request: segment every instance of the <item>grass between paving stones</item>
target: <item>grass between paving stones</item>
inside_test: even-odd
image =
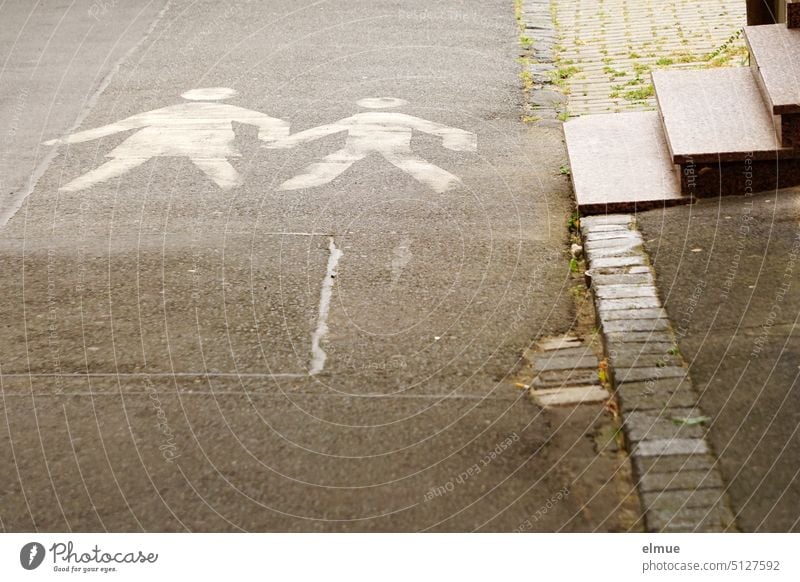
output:
[[[581,71],[571,60],[555,60],[555,69],[547,74],[547,82],[537,86],[536,80],[531,72],[531,66],[538,63],[536,56],[535,43],[536,39],[531,37],[525,22],[524,7],[524,0],[514,0],[514,12],[518,30],[518,41],[520,46],[521,54],[517,60],[522,69],[519,76],[525,96],[526,108],[521,118],[524,123],[536,123],[542,120],[542,116],[537,113],[538,106],[532,104],[532,94],[539,88],[558,91],[566,95],[570,90],[568,80]],[[566,104],[561,105],[553,104],[557,120],[564,121],[570,119]],[[550,17],[553,23],[553,30],[557,32],[558,26],[555,8],[551,4],[550,9]]]
[[[721,45],[705,58],[708,67],[722,67],[734,65],[738,65],[743,66],[749,64],[749,52],[747,48],[741,41],[743,32],[741,29],[732,35]]]
[[[641,5],[633,7],[626,3],[617,2],[593,12],[588,18],[579,5],[565,0],[553,0],[550,6],[559,39],[553,55],[559,68],[568,62],[585,70],[556,80],[556,84],[563,87],[565,94],[578,95],[562,109],[573,115],[602,112],[619,112],[629,110],[645,110],[655,108],[654,89],[650,80],[650,72],[654,69],[679,67],[704,68],[747,65],[749,55],[742,38],[741,23],[733,14],[711,32],[700,22],[683,19],[676,13],[674,26],[665,26],[663,19],[655,17],[656,12]],[[621,38],[613,32],[620,23],[619,15],[630,33]],[[720,38],[725,39],[709,53],[709,43],[702,49],[703,44]],[[730,26],[729,37],[719,37],[720,26],[723,33]],[[641,25],[647,24],[648,19],[653,19],[649,31]],[[729,16],[726,9],[721,16]],[[647,6],[654,4],[647,0]]]

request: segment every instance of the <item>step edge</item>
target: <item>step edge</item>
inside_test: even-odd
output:
[[[692,69],[688,70],[674,69],[651,71],[651,80],[654,87],[658,111],[667,145],[673,160],[673,164],[682,165],[689,163],[724,163],[742,161],[749,158],[755,161],[768,161],[800,157],[800,149],[794,149],[782,146],[779,138],[778,129],[775,125],[774,114],[770,114],[771,101],[765,98],[760,83],[760,75],[753,75],[752,64],[748,67],[731,67],[727,70],[742,69],[750,69],[749,74],[755,77],[754,81],[758,87],[767,114],[773,117],[772,125],[778,147],[774,149],[764,149],[745,152],[713,152],[695,153],[675,152],[666,117],[662,109],[656,77],[666,78],[684,73],[692,74],[702,70]],[[797,109],[800,111],[800,104]]]
[[[658,90],[655,79],[656,71],[651,71],[650,76],[651,84],[653,85],[656,104],[662,130],[664,134],[667,147],[672,160],[673,164],[679,164],[678,157],[674,151],[671,137],[669,133],[664,113],[662,109],[661,99],[659,97]]]
[[[774,115],[778,115],[778,106],[776,106],[766,85],[766,82],[762,74],[762,68],[758,63],[750,38],[747,33],[748,27],[744,27],[744,36],[749,55],[750,63],[750,68],[758,86],[764,101],[768,106]]]
[[[747,31],[755,28],[768,27],[773,28],[777,27],[788,28],[784,22],[777,24],[773,24],[750,26],[743,27],[743,36],[749,52],[751,64],[750,65],[765,102],[769,106],[772,111],[773,115],[778,115],[795,114],[800,113],[800,103],[784,104],[775,104],[771,94],[766,86],[766,82],[761,72],[763,68],[758,64],[758,59],[749,35]]]

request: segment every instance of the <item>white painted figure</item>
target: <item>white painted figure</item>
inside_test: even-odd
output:
[[[379,153],[389,162],[440,193],[460,183],[460,179],[449,172],[415,155],[411,149],[411,138],[414,130],[442,137],[444,147],[454,151],[477,151],[477,138],[473,133],[443,125],[405,114],[392,112],[363,112],[337,122],[299,132],[286,138],[269,143],[263,146],[272,149],[288,148],[346,130],[348,135],[344,148],[307,167],[303,173],[286,181],[280,186],[280,190],[293,190],[320,186],[328,183],[346,171],[351,165],[373,153]],[[356,103],[360,106],[371,109],[384,109],[397,107],[408,104],[403,99],[384,97],[362,99]]]
[[[413,257],[413,253],[410,249],[412,242],[411,238],[404,238],[393,250],[393,257],[391,260],[391,269],[392,275],[390,288],[393,288],[397,285],[406,267],[411,261]]]
[[[62,191],[79,191],[119,176],[155,157],[187,157],[220,187],[227,190],[241,184],[241,177],[227,159],[241,156],[235,145],[233,121],[258,127],[260,140],[267,142],[289,136],[289,123],[259,112],[215,102],[235,96],[237,92],[230,88],[218,87],[189,90],[181,95],[190,102],[142,113],[106,126],[76,133],[61,140],[51,140],[44,144],[84,142],[135,129],[140,129],[107,155],[108,162],[61,187]]]

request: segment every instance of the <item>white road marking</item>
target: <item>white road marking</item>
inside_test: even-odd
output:
[[[139,114],[106,126],[75,133],[60,140],[47,141],[44,145],[80,143],[135,129],[139,130],[106,155],[108,162],[61,187],[61,191],[76,192],[120,176],[156,157],[187,157],[222,189],[228,190],[241,184],[241,177],[227,159],[241,156],[236,147],[232,122],[253,125],[259,128],[259,139],[266,143],[289,135],[289,123],[259,112],[230,105],[210,102],[229,98],[237,94],[235,90],[222,87],[189,90],[181,95],[186,99],[193,101]]]
[[[328,261],[326,274],[322,284],[317,323],[317,327],[312,336],[312,357],[309,374],[313,376],[321,372],[324,368],[327,355],[321,346],[321,342],[328,333],[328,327],[327,322],[331,297],[337,271],[338,262],[343,254],[341,250],[336,247],[334,239],[331,236],[329,244],[330,257]]]
[[[409,264],[413,257],[413,254],[410,249],[412,242],[411,238],[405,237],[393,250],[393,257],[391,260],[391,273],[392,271],[391,288],[393,288],[398,283],[406,266]]]
[[[319,186],[329,183],[355,163],[374,153],[380,154],[389,162],[440,194],[462,182],[458,177],[415,155],[410,148],[414,130],[441,137],[445,148],[455,151],[477,151],[477,139],[476,134],[400,113],[371,112],[357,114],[343,120],[296,133],[286,138],[267,143],[264,147],[271,149],[286,149],[330,135],[345,131],[348,135],[344,148],[328,155],[320,161],[307,167],[303,173],[286,181],[280,186],[280,190],[294,190]],[[360,106],[373,109],[396,107],[407,104],[403,100],[392,98],[367,98],[356,102]]]

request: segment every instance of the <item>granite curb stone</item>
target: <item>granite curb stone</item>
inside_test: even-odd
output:
[[[585,216],[580,222],[587,259],[587,280],[591,285],[607,358],[641,499],[647,531],[694,532],[735,531],[735,522],[727,504],[724,482],[706,437],[708,419],[698,407],[698,395],[692,384],[688,369],[676,349],[676,337],[658,294],[654,273],[631,214]],[[603,254],[610,250],[620,250],[625,255],[612,257]]]

